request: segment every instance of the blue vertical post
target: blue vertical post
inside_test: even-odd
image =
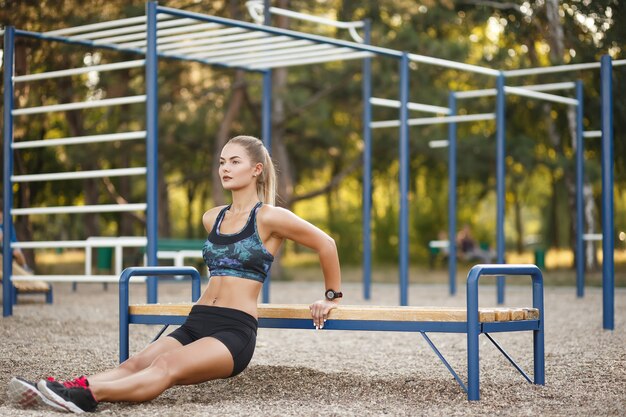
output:
[[[13,295],[12,282],[9,278],[12,274],[12,258],[11,239],[12,221],[11,210],[13,197],[11,179],[13,172],[13,154],[11,145],[13,140],[13,122],[12,113],[14,102],[13,76],[14,68],[14,50],[15,30],[14,26],[6,26],[4,34],[4,48],[3,99],[4,103],[3,116],[3,162],[4,166],[3,173],[4,182],[3,193],[3,236],[2,240],[3,252],[3,278],[2,282],[3,292],[3,317],[11,316],[13,309]]]
[[[362,209],[363,257],[362,261],[363,269],[363,298],[368,301],[371,297],[371,218],[372,196],[372,171],[371,167],[372,139],[372,134],[370,125],[371,121],[371,106],[370,102],[371,94],[371,58],[364,58],[362,65],[363,76],[362,85],[363,115],[363,140],[364,144],[363,155],[363,172]],[[369,19],[364,19],[364,43],[369,45],[371,38],[371,23]]]
[[[601,59],[601,89],[602,111],[601,118],[602,140],[602,224],[603,232],[602,236],[603,254],[603,329],[614,330],[614,225],[614,203],[613,151],[613,105],[612,82],[612,58],[608,55],[603,55]]]
[[[504,88],[505,84],[505,78],[502,71],[496,80],[496,87],[497,91],[496,100],[496,191],[497,197],[496,220],[497,250],[497,263],[504,264],[505,242],[504,228],[505,206],[505,143],[506,113],[505,104],[506,100]],[[497,276],[497,304],[504,304],[505,278],[502,276]]]
[[[158,94],[157,73],[158,69],[157,46],[157,2],[149,1],[146,5],[147,27],[147,39],[145,73],[146,81],[146,123],[147,141],[146,146],[147,168],[147,221],[146,225],[147,241],[146,253],[148,266],[157,266],[158,228],[158,112]],[[156,303],[158,298],[157,291],[157,277],[147,277],[147,303]]]
[[[262,103],[262,140],[267,150],[271,155],[272,143],[271,137],[272,133],[272,69],[266,69],[263,74]],[[268,275],[263,285],[262,294],[262,299],[263,303],[270,303],[270,296],[271,274]],[[269,0],[264,0],[264,25],[271,25],[270,2]]]
[[[262,105],[262,139],[265,146],[271,155],[271,148],[272,142],[271,138],[272,132],[272,122],[271,118],[272,112],[272,71],[268,68],[263,74]],[[263,285],[262,292],[262,299],[263,303],[270,303],[270,296],[271,274],[268,275]]]
[[[584,245],[583,237],[584,231],[584,209],[583,205],[584,179],[584,148],[583,125],[584,110],[583,99],[583,85],[582,80],[576,80],[576,98],[578,102],[576,116],[576,154],[575,158],[576,162],[576,258],[576,269],[577,297],[584,297],[585,266]]]
[[[455,122],[448,125],[448,139],[449,143],[448,150],[448,239],[449,243],[448,256],[449,286],[449,291],[450,295],[456,295],[456,274],[457,270],[456,257],[456,239],[457,219],[456,215],[457,209],[457,193],[456,195],[457,181],[457,125]],[[450,110],[450,116],[456,115],[457,109],[457,101],[455,92],[449,92],[448,106]]]
[[[409,165],[410,161],[409,154],[408,98],[409,90],[409,63],[408,54],[404,52],[401,59],[400,66],[400,132],[399,145],[399,191],[400,197],[399,230],[399,270],[400,292],[400,305],[404,306],[408,305],[408,266],[409,244],[408,238],[409,220],[408,202],[409,182]]]

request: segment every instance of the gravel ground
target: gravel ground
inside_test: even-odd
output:
[[[626,416],[626,289],[617,290],[615,331],[602,330],[602,293],[600,288],[588,288],[584,299],[576,299],[574,288],[552,287],[545,291],[546,386],[535,386],[527,383],[485,338],[481,336],[481,402],[468,402],[464,393],[421,337],[412,333],[355,332],[259,329],[257,350],[249,368],[235,378],[170,389],[154,401],[141,404],[100,404],[97,413],[119,416],[242,415],[294,416],[325,415],[346,416],[359,415],[464,416],[469,415]],[[17,375],[36,380],[48,375],[65,378],[102,371],[116,365],[118,356],[118,306],[117,287],[113,285],[105,292],[100,284],[83,284],[73,293],[70,284],[55,284],[55,304],[46,306],[37,295],[23,297],[11,317],[0,320],[0,384],[6,387],[10,378]],[[272,302],[308,303],[316,299],[322,289],[321,283],[277,282],[272,286]],[[464,292],[450,298],[443,285],[412,285],[409,296],[411,305],[465,306]],[[532,335],[525,332],[516,334],[497,334],[496,339],[528,373],[532,373]],[[466,343],[463,335],[431,334],[431,338],[464,379],[466,374]],[[371,302],[362,301],[360,284],[344,284],[345,304],[397,304],[399,298],[397,286],[389,284],[374,284]],[[0,390],[0,416],[28,416],[57,415],[53,410],[20,410],[7,401],[6,390]],[[160,286],[160,301],[185,301],[191,292],[187,283],[167,283]],[[151,340],[158,328],[135,325],[131,327],[131,351],[136,351]],[[529,286],[507,286],[507,306],[530,306]],[[485,285],[481,290],[481,306],[495,305],[495,287]],[[136,284],[131,290],[134,302],[144,302],[144,285]]]

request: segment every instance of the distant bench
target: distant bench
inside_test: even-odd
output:
[[[184,266],[186,258],[197,258],[202,259],[202,252],[201,250],[205,241],[198,239],[167,239],[159,238],[157,244],[157,259],[172,259],[175,266],[180,267]]]
[[[541,385],[545,383],[543,296],[543,279],[540,270],[535,265],[477,265],[469,272],[467,282],[467,308],[441,307],[348,306],[343,304],[331,311],[323,329],[337,330],[419,332],[467,394],[469,400],[479,400],[479,336],[482,332],[525,378],[528,382]],[[119,313],[120,327],[120,363],[129,357],[129,338],[130,324],[152,324],[165,325],[154,340],[158,339],[169,325],[182,325],[193,303],[129,305],[129,281],[132,276],[179,275],[189,275],[192,279],[192,302],[200,298],[200,274],[192,267],[136,267],[124,270],[120,278],[120,309]],[[486,275],[530,275],[532,279],[533,306],[519,308],[478,308],[478,279]],[[300,304],[259,304],[259,328],[314,329],[308,306]],[[534,371],[533,380],[525,373],[493,338],[489,333],[533,331]],[[427,332],[462,333],[467,334],[467,387],[426,334]]]
[[[13,288],[13,304],[17,304],[17,299],[18,295],[23,294],[44,294],[46,303],[51,304],[53,303],[53,289],[51,284],[47,282],[41,281],[19,281],[14,279],[18,275],[14,275],[12,280]],[[0,282],[2,282],[1,278]]]

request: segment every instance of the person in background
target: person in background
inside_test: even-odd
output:
[[[482,249],[471,233],[471,230],[469,224],[464,224],[463,227],[457,236],[457,246],[459,255],[463,260],[468,261],[478,260],[482,263],[488,264],[493,263],[495,256],[491,251]]]
[[[25,256],[20,248],[16,248],[12,250],[13,270],[13,275],[32,275],[32,271],[28,265]],[[2,206],[3,202],[0,198],[0,259],[4,263],[3,254],[3,237],[4,229]],[[15,229],[13,225],[11,225],[10,238],[11,243],[18,242]],[[0,280],[2,277],[2,270],[0,270]]]

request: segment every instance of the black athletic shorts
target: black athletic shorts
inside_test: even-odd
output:
[[[179,341],[183,346],[205,337],[212,337],[223,343],[231,353],[234,361],[233,376],[237,375],[247,367],[253,355],[255,348],[258,323],[254,317],[242,311],[236,309],[204,305],[194,305],[184,324],[167,335]]]

